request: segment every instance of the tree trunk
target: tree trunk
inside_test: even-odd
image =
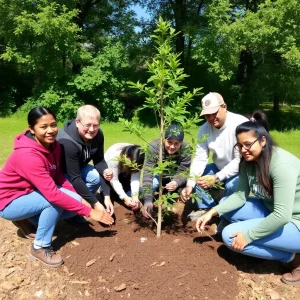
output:
[[[100,0],[79,0],[78,2],[77,0],[76,8],[79,12],[77,17],[75,20],[75,22],[80,29],[83,29],[85,22],[86,19],[89,13],[93,6],[97,5],[102,1]],[[81,70],[81,64],[73,61],[72,64],[72,73],[75,74],[79,74]]]
[[[185,42],[184,33],[184,29],[186,10],[186,1],[184,0],[175,0],[175,4],[173,1],[173,5],[172,5],[174,13],[175,21],[175,26],[176,32],[179,32],[177,36],[176,37],[176,52],[181,54],[180,55],[180,61],[183,67],[185,65],[184,62]]]
[[[249,50],[242,50],[240,54],[240,61],[238,67],[236,78],[236,83],[239,85],[243,85],[247,83],[253,72],[253,59],[252,52]]]
[[[273,110],[274,112],[278,112],[280,108],[279,97],[277,92],[274,92],[273,95]]]
[[[159,146],[160,144],[159,151],[159,162],[162,162],[163,147],[164,147],[163,143],[164,135],[164,104],[163,93],[164,87],[162,87],[160,98],[160,141]],[[162,205],[160,202],[158,205],[158,212],[157,231],[157,238],[160,238],[161,236],[162,213]],[[159,200],[161,200],[163,195],[162,176],[160,173],[159,178]]]

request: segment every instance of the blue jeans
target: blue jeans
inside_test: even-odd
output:
[[[241,253],[246,255],[269,260],[276,260],[287,263],[293,258],[294,253],[300,253],[300,232],[296,225],[290,222],[277,231],[261,239],[253,241],[244,248]],[[233,233],[240,232],[244,232],[254,227],[262,221],[267,216],[272,212],[266,207],[261,199],[253,197],[249,197],[246,202],[241,208],[225,214],[221,217],[232,223],[224,228],[222,232],[222,237],[226,246],[230,248],[234,238],[230,237]]]
[[[0,212],[0,217],[8,220],[15,221],[20,220],[29,219],[31,223],[38,226],[36,236],[34,243],[38,246],[43,247],[47,247],[51,245],[52,238],[53,234],[56,224],[59,219],[66,219],[71,217],[75,215],[75,213],[67,211],[59,207],[52,204],[47,200],[46,200],[40,192],[36,190],[26,195],[20,197],[14,200],[1,211]],[[75,199],[81,203],[81,197],[77,194],[69,190],[65,189],[61,187],[57,187],[64,193],[67,194]]]
[[[217,204],[211,196],[208,190],[203,189],[196,185],[196,190],[197,196],[202,200],[197,200],[197,204],[200,209],[212,208],[213,207],[217,205]],[[238,182],[238,175],[230,177],[230,178],[223,181],[224,193],[224,197],[225,197],[229,196],[235,192],[236,186]],[[202,175],[202,176],[207,175],[213,175],[219,172],[219,170],[216,166],[216,165],[212,163],[207,165]]]
[[[97,170],[92,165],[88,164],[85,167],[81,168],[81,178],[85,183],[90,192],[94,194],[96,193],[100,186],[100,176]],[[68,174],[64,174],[66,178],[70,181],[70,178]]]

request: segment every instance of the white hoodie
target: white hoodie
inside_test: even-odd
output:
[[[113,177],[111,181],[110,182],[113,188],[120,198],[121,199],[122,199],[126,196],[127,196],[123,188],[123,187],[118,178],[119,173],[118,171],[118,167],[119,161],[115,158],[120,157],[121,152],[123,148],[133,144],[125,143],[117,143],[108,148],[104,155],[105,160],[108,166],[113,172]],[[133,196],[135,195],[137,196],[139,192],[140,180],[140,172],[135,172],[131,174],[131,191]]]

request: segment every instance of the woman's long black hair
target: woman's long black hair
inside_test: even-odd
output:
[[[248,164],[256,164],[257,169],[256,173],[258,182],[264,189],[269,196],[273,196],[273,183],[271,179],[269,171],[270,167],[271,157],[272,159],[273,148],[276,144],[272,138],[269,133],[269,127],[266,115],[261,111],[255,111],[251,116],[249,121],[243,123],[239,125],[236,129],[236,138],[240,133],[246,132],[253,131],[255,135],[259,142],[261,142],[263,137],[267,138],[266,139],[266,143],[262,150],[258,160],[254,161],[246,162]],[[244,160],[242,156],[240,167]]]
[[[55,120],[56,120],[56,116],[55,115],[52,111],[52,110],[46,107],[40,106],[36,107],[30,110],[27,117],[28,125],[32,127],[33,128],[41,117],[48,114],[52,115]]]
[[[118,167],[119,174],[120,173],[124,173],[128,175],[132,173],[137,172],[142,169],[144,162],[145,157],[144,153],[139,145],[130,145],[126,146],[121,150],[120,157],[126,156],[126,158],[130,160],[134,164],[136,164],[137,168],[133,168],[125,165],[121,162],[119,162]]]

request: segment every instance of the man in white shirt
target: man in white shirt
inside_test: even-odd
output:
[[[203,142],[197,144],[196,150],[196,154],[192,162],[190,170],[190,177],[185,188],[182,191],[181,197],[184,202],[188,200],[195,187],[198,196],[200,200],[197,202],[199,209],[209,209],[217,204],[208,192],[212,188],[214,184],[222,182],[224,189],[224,196],[228,196],[234,192],[238,179],[237,175],[239,168],[240,156],[239,151],[233,148],[236,143],[235,132],[237,126],[242,123],[249,120],[244,116],[227,111],[227,106],[222,97],[219,93],[210,93],[202,98],[202,111],[200,115],[205,117],[206,121],[200,128],[198,132],[198,139],[202,139],[206,136]],[[208,164],[209,153],[212,152],[213,163]],[[192,213],[189,218],[194,219]],[[194,216],[199,217],[199,213]]]

